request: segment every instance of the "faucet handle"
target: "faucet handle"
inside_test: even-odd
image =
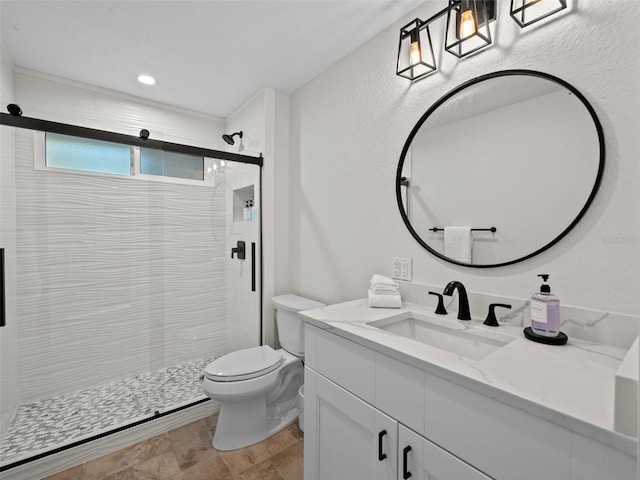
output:
[[[488,326],[497,327],[500,325],[497,321],[495,313],[495,307],[499,307],[511,309],[513,306],[506,304],[494,303],[489,305],[489,311],[487,316],[483,324]]]
[[[427,292],[431,295],[434,295],[438,297],[438,304],[435,311],[436,314],[446,315],[447,313],[446,309],[443,302],[443,295],[439,293],[431,291]]]

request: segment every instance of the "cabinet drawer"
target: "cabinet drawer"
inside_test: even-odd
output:
[[[424,435],[425,413],[424,405],[425,399],[425,375],[424,371],[376,352],[375,391],[375,407],[379,409],[402,423],[409,426],[418,433]]]
[[[374,351],[314,326],[307,324],[305,331],[305,353],[306,365],[345,389],[373,405],[375,397],[375,355]]]
[[[571,478],[571,433],[567,430],[531,415],[430,374],[425,374],[425,422],[426,436],[441,447],[464,460],[497,480],[514,480],[514,472],[518,472],[518,480],[566,480]]]

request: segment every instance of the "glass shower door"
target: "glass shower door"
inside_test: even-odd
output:
[[[203,157],[198,160],[163,150],[145,152],[143,147],[125,145],[121,168],[110,172],[111,153],[122,156],[123,144],[103,145],[101,140],[52,135],[3,125],[0,129],[0,246],[4,254],[5,326],[0,327],[0,469],[82,442],[206,399],[200,387],[200,376],[208,363],[229,351],[261,344],[260,165]],[[65,149],[81,146],[81,165],[68,163],[74,154]]]
[[[81,139],[76,142],[53,137],[47,142],[45,132],[2,126],[2,237],[8,274],[6,278],[6,306],[10,313],[6,327],[0,328],[2,347],[1,397],[3,420],[3,436],[0,448],[0,463],[3,468],[153,416],[148,389],[138,388],[151,371],[152,328],[157,322],[153,281],[158,261],[154,246],[149,185],[122,175],[92,170],[94,157],[113,147]],[[53,161],[53,150],[62,151],[72,145],[87,147],[87,169],[83,171],[68,165],[45,163],[45,157]],[[124,161],[129,164],[127,146]]]
[[[192,402],[207,399],[201,388],[200,378],[208,364],[220,356],[236,349],[259,345],[261,340],[260,203],[260,166],[206,157],[203,159],[206,178],[204,187],[187,184],[160,184],[163,210],[162,216],[164,251],[163,257],[164,293],[164,334],[163,349],[164,369],[161,373],[161,391],[157,392],[159,411],[165,412]]]
[[[13,417],[18,406],[17,326],[15,320],[15,259],[16,237],[15,200],[15,173],[14,150],[15,128],[0,125],[0,277],[0,379],[0,445],[4,443]],[[4,453],[0,450],[0,464]]]

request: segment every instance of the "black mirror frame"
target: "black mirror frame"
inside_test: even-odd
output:
[[[513,69],[489,73],[472,79],[463,83],[447,93],[433,104],[422,116],[415,125],[409,135],[403,147],[399,161],[396,176],[396,197],[399,210],[406,227],[417,242],[433,255],[450,263],[461,266],[476,268],[490,268],[506,266],[521,262],[537,255],[549,249],[569,233],[582,218],[593,201],[601,184],[605,163],[605,140],[602,126],[594,109],[588,101],[575,87],[563,80],[550,74],[537,71],[521,69]],[[402,172],[406,155],[415,136],[425,122],[433,112],[445,102],[459,92],[473,85],[493,78],[513,75],[528,75],[543,78],[560,84],[577,97],[583,104],[591,116],[597,132],[599,144],[599,163],[597,175],[591,192],[586,202],[573,221],[553,240],[537,250],[522,257],[502,263],[490,264],[470,264],[457,261],[443,255],[431,247],[420,237],[412,226],[407,216],[403,205],[402,196],[403,181]]]

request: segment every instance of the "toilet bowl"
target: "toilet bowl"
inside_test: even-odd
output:
[[[318,302],[291,294],[272,298],[276,311],[276,319],[282,348],[275,350],[267,345],[239,350],[220,357],[207,366],[202,384],[203,391],[208,397],[222,403],[212,443],[217,450],[232,450],[245,447],[261,441],[278,432],[296,420],[298,416],[298,391],[303,382],[304,323],[298,316],[299,311],[324,306]]]

